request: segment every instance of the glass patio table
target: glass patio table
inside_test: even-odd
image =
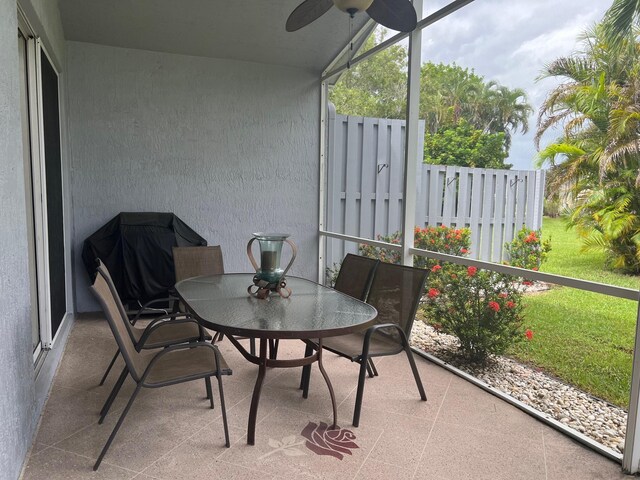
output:
[[[374,307],[333,289],[302,278],[287,276],[287,285],[294,293],[287,299],[274,294],[265,299],[259,299],[249,295],[246,290],[253,282],[253,274],[225,274],[190,278],[176,284],[175,289],[186,307],[203,326],[226,335],[244,357],[259,367],[250,407],[247,436],[247,444],[255,445],[255,427],[261,390],[267,367],[278,368],[302,367],[317,362],[320,371],[328,387],[333,409],[333,425],[337,426],[337,407],[334,392],[329,378],[322,364],[322,340],[326,337],[337,336],[363,330],[375,322],[377,312]],[[282,339],[297,339],[317,342],[317,350],[311,355],[303,358],[278,360],[267,355],[267,342]],[[259,356],[249,353],[233,335],[259,339]]]

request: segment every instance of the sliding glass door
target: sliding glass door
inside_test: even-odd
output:
[[[18,34],[18,44],[20,67],[21,108],[27,237],[29,256],[29,270],[31,305],[32,348],[36,365],[42,351],[50,348],[66,315],[66,285],[63,186],[60,119],[59,76],[53,62],[25,19],[20,15]]]

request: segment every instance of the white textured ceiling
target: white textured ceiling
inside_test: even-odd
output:
[[[349,16],[334,8],[313,23],[294,33],[285,32],[285,23],[289,13],[303,0],[59,0],[66,40],[86,42],[113,46],[217,58],[224,58],[289,66],[321,71],[347,43],[350,33]],[[351,28],[354,33],[369,19],[365,14],[360,14],[354,20]]]

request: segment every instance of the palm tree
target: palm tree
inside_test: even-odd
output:
[[[620,44],[625,39],[632,38],[634,24],[637,24],[640,17],[640,0],[614,0],[612,5],[605,14],[604,21],[604,25],[605,37],[609,43],[616,45]]]
[[[485,125],[484,130],[489,133],[505,133],[505,144],[507,152],[511,145],[512,133],[516,133],[519,128],[522,133],[528,132],[528,117],[533,112],[533,108],[527,102],[527,96],[525,90],[518,88],[510,89],[495,82],[489,82],[486,87],[484,93],[488,107],[488,111],[481,116],[489,122]]]
[[[597,27],[580,37],[584,48],[582,54],[556,60],[546,68],[541,77],[560,77],[564,82],[549,93],[539,113],[536,141],[538,146],[543,134],[553,128],[562,128],[562,137],[539,151],[539,164],[548,163],[551,189],[570,186],[576,206],[569,213],[569,222],[583,239],[584,248],[604,250],[608,255],[608,262],[611,267],[635,273],[640,273],[640,61],[638,53],[639,45],[635,42],[625,42],[613,47],[606,41],[606,33],[602,27]]]

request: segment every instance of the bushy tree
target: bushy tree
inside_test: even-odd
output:
[[[449,65],[426,62],[421,67],[421,85],[420,118],[425,119],[427,132],[433,134],[439,132],[444,128],[454,128],[462,119],[485,134],[504,133],[503,139],[507,152],[511,143],[511,135],[519,130],[525,133],[528,129],[528,117],[534,111],[528,103],[526,93],[521,89],[510,89],[494,81],[487,81],[472,70],[453,64]]]
[[[511,136],[518,131],[526,132],[528,128],[528,117],[532,110],[522,89],[510,89],[493,81],[487,81],[472,70],[453,64],[449,65],[426,62],[421,66],[420,117],[426,124],[425,135],[444,135],[449,128],[458,137],[465,132],[475,137],[470,142],[478,142],[478,135],[489,135],[487,139],[479,140],[483,143],[492,144],[497,137],[493,134],[501,134],[506,159],[511,142]],[[335,106],[338,113],[347,115],[402,119],[406,117],[407,49],[400,45],[394,45],[379,52],[345,72],[330,92],[330,100]],[[378,32],[377,37],[371,36],[363,46],[363,50],[368,50],[384,39],[385,32]],[[460,121],[466,122],[471,128],[459,129]],[[476,163],[459,157],[461,161],[457,165]],[[498,168],[508,168],[504,165],[492,162]]]
[[[507,156],[504,139],[505,133],[486,134],[481,130],[475,128],[464,119],[460,119],[455,126],[442,128],[437,133],[425,135],[424,152],[424,162],[429,164],[450,165],[455,165],[476,168],[484,168],[507,169],[513,165],[503,163]]]
[[[407,51],[402,45],[394,45],[376,54],[371,58],[357,64],[345,72],[330,92],[330,100],[335,106],[338,113],[345,115],[362,116],[397,119],[406,117]],[[383,39],[384,32],[378,32],[377,36],[370,36],[363,46],[363,50],[368,50]]]

